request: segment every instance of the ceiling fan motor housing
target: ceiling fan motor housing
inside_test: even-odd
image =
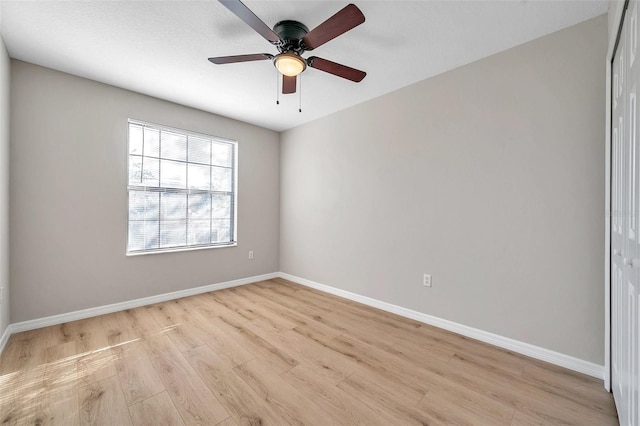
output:
[[[283,43],[277,47],[281,51],[279,52],[294,51],[301,53],[303,49],[301,45],[301,40],[309,31],[305,25],[297,21],[291,20],[284,20],[275,24],[273,30],[281,39]]]

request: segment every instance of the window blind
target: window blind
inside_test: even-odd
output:
[[[147,123],[129,120],[128,127],[128,243],[127,250],[128,254],[230,245],[235,244],[236,190],[236,174],[237,146],[236,142]]]

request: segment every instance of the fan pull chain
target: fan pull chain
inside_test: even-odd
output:
[[[280,78],[280,74],[276,69],[276,105],[278,105],[280,104],[279,99],[280,90],[279,86]]]
[[[302,97],[302,83],[301,85],[302,78],[302,74],[299,74],[298,77],[298,84],[299,102],[299,113],[303,112],[302,111],[301,107]]]

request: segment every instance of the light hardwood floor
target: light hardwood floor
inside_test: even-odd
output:
[[[0,359],[0,424],[192,425],[297,424],[322,425],[442,425],[610,425],[618,423],[612,398],[599,380],[503,350],[458,335],[281,280],[277,279],[12,335]]]

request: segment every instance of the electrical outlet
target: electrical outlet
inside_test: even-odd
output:
[[[248,257],[249,259],[253,259],[254,257],[254,253],[253,251],[249,251]]]
[[[430,287],[432,286],[432,276],[428,274],[424,274],[423,281],[423,286]]]

